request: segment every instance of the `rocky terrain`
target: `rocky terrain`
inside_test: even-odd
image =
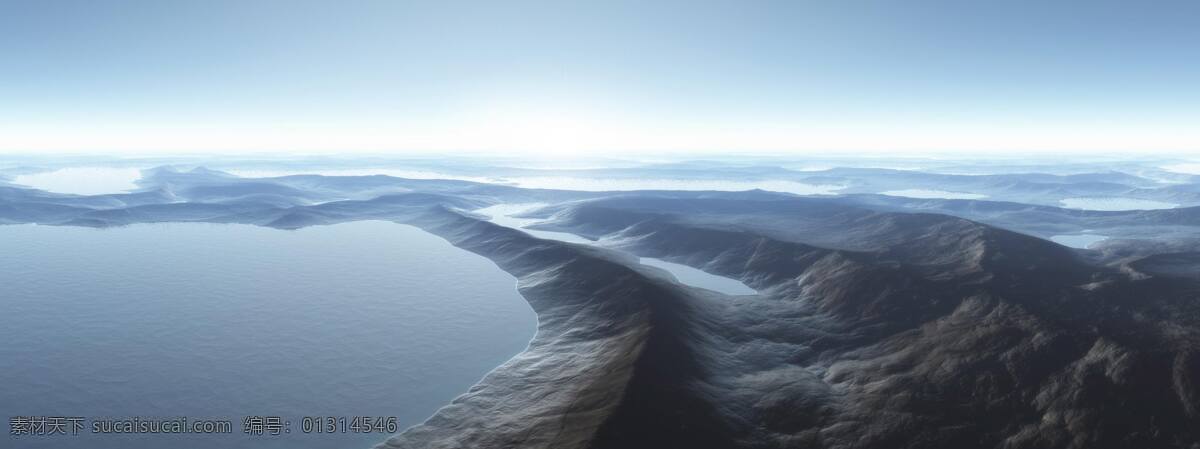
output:
[[[979,200],[920,200],[868,195],[805,197],[769,192],[575,192],[403,178],[294,176],[248,180],[213,171],[162,168],[148,174],[137,193],[77,197],[0,185],[0,222],[104,227],[143,222],[190,221],[252,224],[287,229],[366,219],[382,219],[412,224],[492,260],[519,279],[519,289],[539,316],[538,334],[529,347],[423,423],[380,443],[380,448],[1200,448],[1200,278],[1196,277],[1198,207],[1156,211],[1092,212]],[[592,245],[547,240],[492,223],[472,211],[497,203],[543,203],[527,216],[540,219],[535,228],[573,233],[595,241]],[[655,257],[742,281],[760,294],[733,297],[677,283],[656,268],[638,264],[637,257]],[[1049,233],[1102,228],[1123,239],[1093,250],[1074,250],[1045,240]]]

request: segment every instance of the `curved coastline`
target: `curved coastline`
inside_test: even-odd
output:
[[[1197,348],[1200,284],[1171,270],[1194,262],[1188,240],[1163,247],[1181,255],[1138,266],[1135,252],[1109,266],[1087,253],[969,218],[1005,204],[980,201],[920,201],[929,209],[897,210],[906,200],[872,197],[803,198],[764,193],[629,193],[602,198],[558,191],[533,191],[465,183],[372,179],[412,188],[402,193],[310,203],[282,194],[263,198],[259,183],[207,179],[204,173],[166,172],[171,198],[199,180],[222,187],[203,189],[200,202],[170,202],[154,192],[98,198],[29,194],[0,208],[3,220],[101,227],[153,221],[236,222],[285,229],[378,218],[413,225],[486,258],[518,280],[518,291],[537,315],[538,330],[525,348],[427,419],[375,447],[380,448],[765,448],[794,447],[878,449],[897,447],[1180,447],[1180,441],[1200,441]],[[493,203],[555,200],[540,228],[619,242],[611,249],[545,240],[471,216],[470,212]],[[742,281],[760,295],[731,297],[677,284],[640,265],[626,252],[688,265]],[[1022,210],[1054,219],[1064,229],[1103,220],[1193,229],[1198,208],[1126,213],[1089,213],[1039,207]],[[1089,398],[1114,397],[1126,402],[1122,407],[1095,408]],[[969,206],[970,214],[946,214],[954,206]],[[330,187],[320,195],[343,195]]]

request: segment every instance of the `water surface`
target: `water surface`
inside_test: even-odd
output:
[[[1057,235],[1049,237],[1051,240],[1062,245],[1071,247],[1084,249],[1088,248],[1094,244],[1108,239],[1108,236],[1093,234],[1088,234],[1067,235]]]
[[[1068,198],[1060,201],[1063,207],[1067,208],[1078,209],[1104,211],[1149,210],[1168,209],[1175,208],[1179,204],[1157,201],[1140,199],[1116,197],[1080,197],[1076,198]]]
[[[121,193],[137,188],[136,181],[141,178],[141,170],[136,168],[86,167],[73,167],[44,172],[18,175],[13,178],[12,183],[52,192],[86,195]]]
[[[235,434],[214,436],[187,435],[46,437],[11,441],[3,447],[117,449],[306,448],[366,448],[387,437],[379,434],[302,434],[303,416],[397,416],[399,430],[420,422],[524,347],[535,332],[536,316],[515,290],[515,279],[484,258],[411,226],[373,221],[283,231],[243,225],[191,224],[144,224],[104,230],[29,225],[0,226],[0,282],[5,292],[0,297],[0,361],[0,416],[164,417],[231,418]],[[291,421],[289,435],[250,438],[242,434],[242,419],[248,415],[281,416]]]
[[[355,168],[353,169],[272,170],[248,169],[227,169],[222,171],[244,178],[268,178],[301,175],[340,176],[369,176],[382,175],[400,178],[428,180],[433,179],[458,180],[485,183],[494,183],[498,181],[493,178],[456,175],[426,170],[418,170],[383,168]]]
[[[314,174],[328,176],[359,176],[384,175],[412,179],[446,179],[505,185],[536,189],[556,189],[580,191],[625,191],[648,190],[722,191],[744,191],[757,189],[803,195],[834,195],[845,186],[828,184],[811,184],[785,180],[754,180],[750,181],[721,179],[625,178],[599,178],[568,176],[508,176],[488,177],[458,175],[426,170],[388,169],[362,169],[307,170],[270,170],[230,169],[226,172],[242,177],[253,178],[276,177],[303,174]]]
[[[547,231],[532,229],[525,227],[544,220],[533,218],[524,218],[515,216],[546,206],[542,203],[524,203],[522,204],[499,204],[476,210],[474,212],[487,216],[491,222],[504,226],[520,230],[535,237],[572,243],[595,244],[595,242],[575,234],[565,232]]]
[[[718,179],[663,179],[641,178],[597,178],[554,176],[544,177],[514,177],[506,179],[517,187],[536,189],[555,189],[581,191],[626,191],[649,190],[716,191],[745,191],[757,189],[803,195],[834,195],[846,186],[829,184],[812,184],[783,180],[757,180],[749,181]]]
[[[1162,166],[1161,168],[1167,171],[1178,173],[1196,175],[1200,175],[1200,163],[1179,163],[1177,164],[1173,164]]]
[[[883,195],[905,197],[923,199],[983,199],[988,197],[987,195],[974,193],[927,189],[903,189],[901,190],[892,190],[879,193]]]
[[[665,261],[661,259],[642,257],[640,263],[660,268],[667,271],[680,283],[691,286],[703,288],[730,295],[748,295],[758,293],[738,280],[713,274],[685,265]],[[542,220],[534,218],[522,218],[514,216],[546,206],[541,203],[529,203],[527,204],[505,204],[495,205],[473,211],[489,217],[491,222],[523,231],[539,238],[594,245],[599,243],[571,233],[535,230],[525,227]]]
[[[643,257],[639,259],[642,264],[656,267],[666,270],[678,281],[683,284],[715,291],[729,295],[752,295],[758,292],[740,281],[731,278],[715,275],[686,265],[669,262],[660,259]]]

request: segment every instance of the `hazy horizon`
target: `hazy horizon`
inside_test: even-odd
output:
[[[1199,61],[1188,57],[1200,35],[1189,19],[1200,12],[1195,2],[1052,4],[1024,1],[980,5],[941,1],[836,3],[794,2],[610,2],[591,4],[532,1],[496,3],[443,3],[275,1],[152,2],[112,1],[6,2],[0,8],[0,116],[0,153],[169,154],[200,152],[312,153],[477,154],[564,158],[599,155],[759,153],[849,155],[862,153],[1017,154],[1200,154]]]

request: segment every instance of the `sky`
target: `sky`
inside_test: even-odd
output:
[[[211,152],[513,153],[551,156],[664,153],[856,154],[925,153],[1154,153],[1200,156],[1200,2],[1192,1],[764,1],[511,1],[107,0],[0,0],[0,153],[51,152],[113,154],[157,154]]]

